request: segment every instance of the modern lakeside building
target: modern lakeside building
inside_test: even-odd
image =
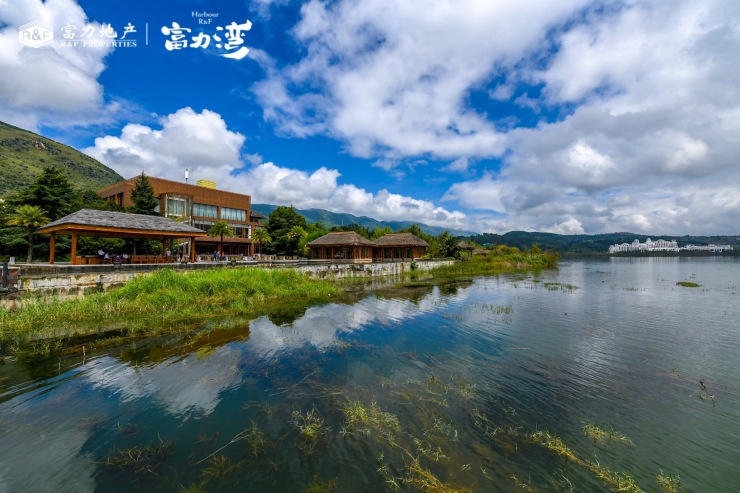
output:
[[[732,251],[731,245],[716,245],[712,244],[699,246],[695,245],[687,245],[683,247],[679,247],[676,240],[666,240],[660,239],[653,241],[649,238],[643,243],[636,239],[631,243],[626,243],[611,245],[608,250],[609,254],[628,252],[668,252],[691,251],[708,251],[713,252]]]
[[[154,189],[154,194],[159,200],[158,212],[162,215],[207,232],[216,221],[224,221],[232,227],[233,237],[224,237],[223,254],[228,255],[252,256],[255,252],[255,246],[252,240],[252,235],[256,228],[264,225],[266,219],[264,215],[251,209],[251,196],[217,189],[214,182],[207,180],[198,180],[195,185],[153,177],[148,177]],[[121,206],[132,207],[131,194],[136,178],[131,178],[98,191],[101,197]],[[220,237],[195,237],[195,255],[206,256],[211,254],[219,248]]]

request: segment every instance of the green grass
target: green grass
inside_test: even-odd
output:
[[[548,253],[512,252],[514,253],[493,253],[483,256],[476,256],[454,264],[433,269],[431,273],[435,279],[453,277],[497,274],[515,271],[545,269],[557,267],[558,254]]]
[[[25,130],[0,122],[0,196],[17,191],[33,182],[37,175],[47,166],[58,165],[78,187],[94,190],[101,189],[124,179],[114,171],[92,158],[72,148]]]
[[[198,322],[220,316],[257,316],[284,302],[321,302],[340,296],[340,288],[326,281],[313,280],[292,270],[236,269],[224,269],[193,272],[176,272],[170,269],[164,269],[132,280],[120,288],[75,299],[37,299],[26,302],[21,308],[10,311],[0,311],[0,339],[66,336],[119,326],[132,334],[139,332],[161,333],[176,329],[178,325]]]

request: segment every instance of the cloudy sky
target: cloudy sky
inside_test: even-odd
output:
[[[390,220],[406,220],[482,232],[533,230],[566,233],[737,234],[740,203],[740,4],[737,0],[634,0],[612,1],[560,0],[336,0],[332,1],[234,0],[106,0],[0,0],[0,119],[62,141],[102,161],[127,178],[140,173],[181,180],[187,167],[191,179],[214,179],[220,188],[251,194],[254,202],[314,207]],[[55,39],[40,48],[20,42],[35,33],[22,27],[37,20],[52,28]],[[234,41],[235,26],[252,24]]]

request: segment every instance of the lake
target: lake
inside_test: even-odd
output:
[[[471,282],[375,291],[349,303],[334,303],[250,321],[221,320],[190,334],[141,340],[71,355],[60,354],[36,363],[6,358],[0,366],[0,492],[255,491],[285,492],[472,491],[497,492],[542,491],[613,491],[632,480],[644,491],[668,491],[680,481],[680,492],[736,492],[740,486],[740,260],[726,257],[689,258],[673,257],[561,261],[558,270],[477,278]],[[676,282],[693,282],[700,287],[682,287]]]

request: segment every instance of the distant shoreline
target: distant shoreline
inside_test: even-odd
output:
[[[729,257],[740,256],[740,250],[736,250],[719,252],[701,251],[688,251],[684,250],[677,252],[666,251],[650,252],[618,252],[614,253],[602,252],[567,252],[561,253],[561,258],[598,257],[712,257],[716,256]]]

